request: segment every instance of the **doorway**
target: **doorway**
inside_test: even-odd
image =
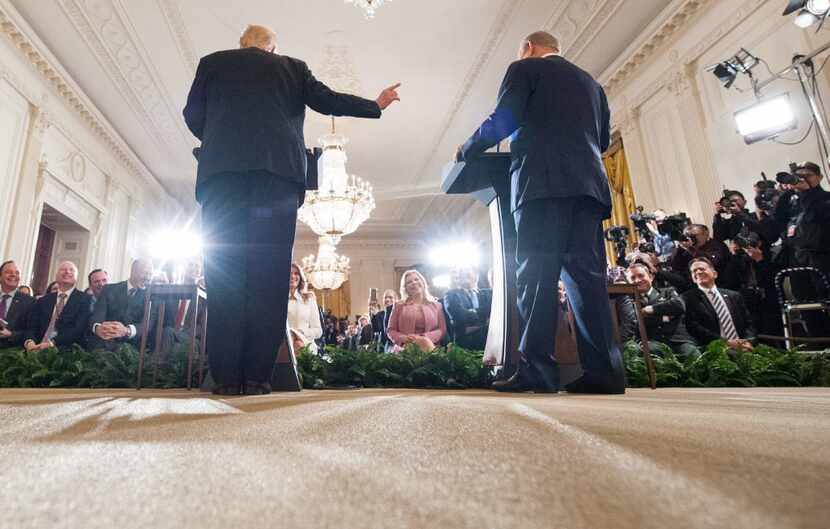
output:
[[[89,231],[48,204],[44,204],[37,238],[31,285],[33,292],[37,295],[43,295],[49,283],[53,280],[58,264],[64,261],[72,261],[78,268],[78,288],[82,290],[86,287],[85,272],[87,265],[86,261],[89,242]]]

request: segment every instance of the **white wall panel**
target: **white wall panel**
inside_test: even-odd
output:
[[[25,98],[16,91],[7,81],[0,79],[0,235],[2,242],[0,249],[4,254],[1,258],[6,259],[7,248],[9,237],[10,221],[13,210],[11,206],[16,193],[29,119],[29,105]]]

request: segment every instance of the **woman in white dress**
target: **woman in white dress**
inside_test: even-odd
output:
[[[291,268],[289,290],[289,298],[287,318],[290,336],[293,342],[295,353],[308,344],[311,352],[317,353],[317,347],[314,341],[322,336],[322,330],[319,311],[315,296],[313,292],[308,291],[307,283],[300,267],[293,262]]]

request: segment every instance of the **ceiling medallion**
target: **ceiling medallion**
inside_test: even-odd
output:
[[[376,10],[380,8],[386,1],[392,1],[390,0],[344,0],[345,3],[352,4],[364,10],[366,19],[373,19],[375,15]]]

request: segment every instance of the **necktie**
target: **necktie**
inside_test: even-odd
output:
[[[41,341],[42,342],[46,342],[50,340],[56,324],[56,322],[60,315],[64,307],[67,296],[67,293],[59,293],[57,302],[51,318],[47,329]]]
[[[715,310],[719,320],[721,335],[728,340],[734,340],[739,338],[735,328],[730,314],[723,299],[712,289],[709,293],[709,298]]]
[[[128,296],[129,298],[133,298],[133,297],[139,289],[135,288],[131,288],[128,292]]]
[[[6,309],[7,302],[11,296],[7,294],[3,294],[0,298],[0,319],[5,319],[7,314],[7,307]]]

